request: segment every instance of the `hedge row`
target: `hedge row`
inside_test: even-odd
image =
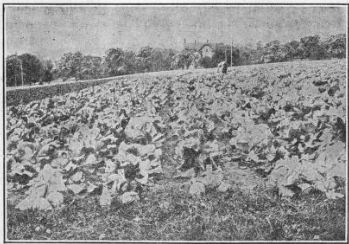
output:
[[[74,82],[66,83],[52,84],[40,86],[19,88],[12,89],[8,89],[6,93],[6,106],[14,106],[20,103],[26,104],[34,100],[39,100],[57,95],[62,95],[71,92],[78,91],[85,88],[92,86],[98,85],[114,80],[116,81],[120,78],[112,77],[111,78],[83,81]]]

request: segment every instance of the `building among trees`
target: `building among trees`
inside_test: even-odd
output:
[[[224,44],[222,43],[210,43],[208,39],[206,43],[202,42],[197,42],[195,39],[194,43],[188,43],[187,44],[186,39],[184,39],[184,43],[183,48],[185,50],[189,50],[197,52],[201,55],[202,59],[203,58],[207,57],[212,58],[214,54],[216,49],[220,49],[219,48],[224,46]]]

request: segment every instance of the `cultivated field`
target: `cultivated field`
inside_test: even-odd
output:
[[[223,77],[214,70],[197,70],[125,77],[102,85],[7,108],[6,144],[7,190],[7,239],[44,239],[75,240],[79,239],[136,240],[345,240],[346,144],[346,60],[338,60],[293,62],[234,67]]]

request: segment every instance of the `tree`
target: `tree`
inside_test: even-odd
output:
[[[302,57],[302,53],[300,47],[299,49],[300,43],[297,41],[293,40],[293,41],[285,43],[282,47],[282,51],[286,54],[285,55],[286,60],[291,60],[295,58],[300,58]]]
[[[227,62],[230,67],[231,63],[231,46],[227,45],[219,45],[214,49],[214,53],[212,57],[212,67],[216,67],[218,64],[219,63],[225,60],[225,56],[227,55]],[[233,47],[233,53],[232,51],[233,59],[233,65],[237,65],[239,61],[240,53],[239,49],[235,47]]]
[[[17,55],[11,55],[6,58],[6,86],[20,86],[21,84],[21,61]]]
[[[200,59],[200,66],[202,66],[204,68],[210,68],[214,67],[212,60],[210,57],[204,57]]]
[[[153,48],[149,46],[145,46],[140,49],[137,54],[138,72],[148,72],[152,71],[153,65],[151,59],[152,61],[152,58]]]
[[[22,84],[22,78],[23,80],[23,84],[26,85],[38,82],[41,82],[44,74],[44,67],[40,60],[34,55],[27,53],[19,56],[15,55],[12,55],[6,58],[6,86],[18,86]]]
[[[303,58],[316,59],[321,59],[326,57],[326,53],[324,48],[320,45],[320,37],[317,35],[313,36],[310,36],[304,37],[300,39],[300,49],[302,50],[303,54]]]
[[[51,60],[44,60],[42,61],[44,72],[43,71],[42,81],[45,82],[49,82],[53,80],[53,75],[52,70],[53,68],[53,64]]]
[[[333,35],[328,38],[327,40],[322,43],[323,48],[325,49],[327,54],[329,57],[340,58],[345,58],[346,56],[346,35],[344,34],[336,34],[338,35]]]
[[[254,63],[263,63],[263,59],[262,61],[264,50],[264,46],[262,42],[260,41],[259,40],[256,44],[256,49],[253,56]]]
[[[171,68],[171,63],[175,54],[175,53],[172,49],[152,48],[148,48],[150,49],[145,49],[141,50],[141,54],[138,56],[142,58],[142,59],[145,64],[145,67],[149,67],[148,71],[153,71],[151,72],[157,71],[170,70]],[[150,56],[146,56],[150,54]]]
[[[225,55],[226,46],[219,46],[214,49],[214,53],[212,57],[212,65],[217,66],[217,64],[225,60],[225,57],[226,53]],[[228,58],[227,58],[228,60],[230,59]]]
[[[73,56],[73,67],[72,65],[74,76],[73,76],[76,80],[80,80],[83,79],[82,74],[82,62],[84,57],[82,53],[80,52],[75,52]]]
[[[171,70],[171,64],[173,60],[175,55],[176,55],[177,51],[173,49],[164,49],[163,54],[163,60],[162,64],[163,66],[163,70]]]
[[[68,79],[70,76],[74,75],[72,70],[73,62],[73,53],[65,53],[60,59],[58,63],[58,70],[57,68],[60,77],[64,80]]]
[[[263,50],[263,45],[262,41],[258,41],[256,44],[256,49],[259,50]]]
[[[284,61],[286,58],[285,52],[283,52],[280,41],[276,40],[275,40],[265,44],[263,56],[264,62],[268,63],[271,62],[277,62]]]
[[[111,48],[106,51],[106,55],[104,59],[104,73],[108,76],[115,76],[120,75],[120,72],[118,70],[123,66],[124,62],[124,53],[122,49],[118,48]]]
[[[240,65],[246,65],[251,64],[251,52],[249,50],[243,49],[240,51],[239,64]]]
[[[153,48],[149,46],[147,46],[140,48],[140,49],[137,55],[137,56],[143,58],[149,58],[151,55],[153,51]]]
[[[58,64],[59,76],[64,80],[65,80],[72,77],[78,80],[83,78],[82,75],[82,63],[83,55],[80,51],[75,53],[65,53],[61,59],[60,59]]]
[[[151,65],[150,71],[161,71],[163,67],[163,64],[162,64],[164,60],[162,50],[158,48],[154,49],[152,49],[151,52],[149,59],[150,59]]]
[[[125,69],[127,74],[131,74],[135,73],[137,69],[135,53],[132,51],[125,51],[124,54],[124,63]]]
[[[42,64],[40,60],[34,55],[27,53],[19,56],[19,59],[22,61],[23,75],[24,84],[30,84],[38,82],[41,82],[41,79],[44,72],[44,69]]]
[[[231,65],[235,66],[238,65],[240,56],[240,52],[238,48],[234,48],[233,46],[232,57],[233,55],[232,60],[233,64]]]
[[[82,60],[81,61],[81,73],[80,75],[82,79],[91,79],[100,78],[102,75],[102,69],[101,67],[102,59],[99,57],[89,55],[87,56],[83,56]]]
[[[193,50],[189,50],[185,49],[180,52],[173,57],[173,61],[171,65],[172,68],[177,69],[189,69],[190,67],[195,68],[199,66],[199,61],[201,57],[201,55],[197,52]]]

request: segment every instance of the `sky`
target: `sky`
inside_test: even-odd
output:
[[[239,44],[250,43],[254,45],[259,41],[266,42],[276,40],[283,42],[298,40],[302,37],[315,34],[325,37],[333,34],[346,33],[346,8],[340,7],[284,7],[250,6],[246,7],[238,6],[174,6],[147,7],[143,6],[36,6],[5,6],[5,55],[31,53],[43,58],[57,59],[67,52],[73,52],[80,51],[84,54],[103,56],[107,48],[118,47],[135,51],[144,46],[149,45],[153,47],[182,49],[184,40],[191,42],[197,41],[202,42],[219,42]]]

